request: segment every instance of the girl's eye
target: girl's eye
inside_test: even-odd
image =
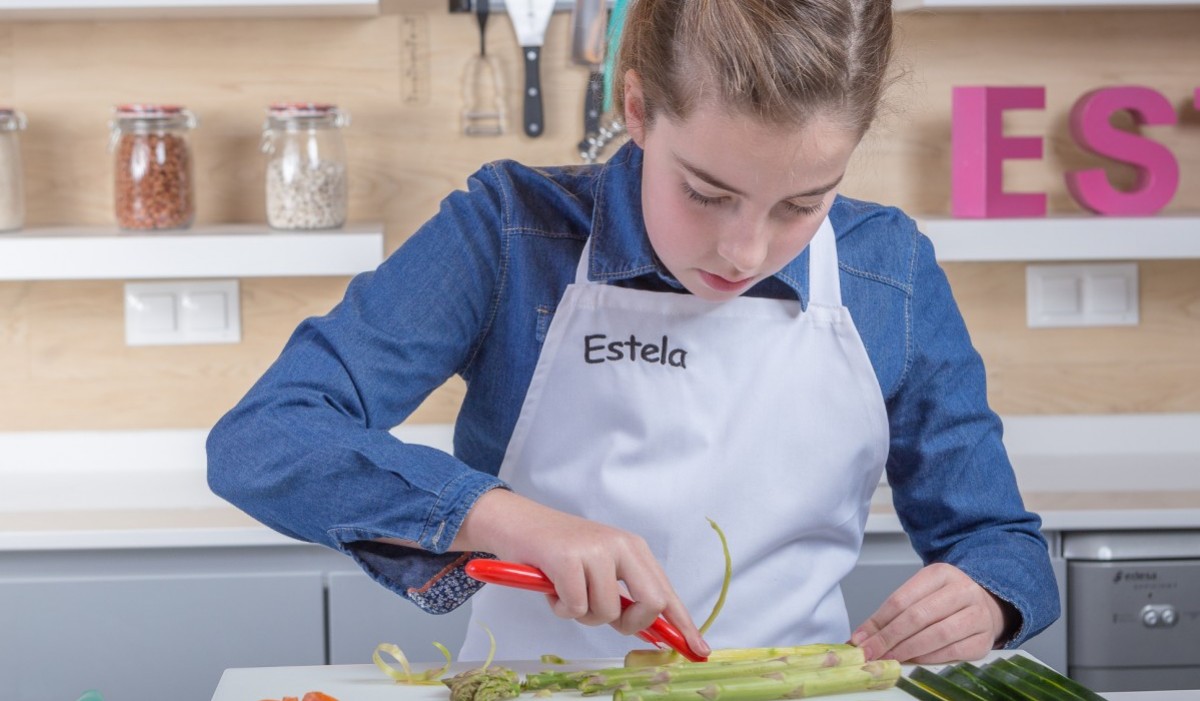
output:
[[[685,196],[703,206],[707,206],[720,203],[726,198],[720,197],[710,197],[703,195],[695,190],[686,182],[681,183]]]
[[[788,213],[801,216],[815,215],[823,209],[823,202],[812,205],[803,206],[788,202],[784,202],[785,208]]]

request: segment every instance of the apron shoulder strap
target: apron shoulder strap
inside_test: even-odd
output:
[[[823,306],[842,307],[838,261],[834,231],[827,215],[809,246],[809,303]]]
[[[592,240],[590,236],[585,242],[583,250],[577,265],[575,280],[575,284],[585,284],[589,282],[588,272],[589,266],[591,246]]]

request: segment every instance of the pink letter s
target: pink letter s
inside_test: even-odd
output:
[[[1098,89],[1085,94],[1075,103],[1070,116],[1070,128],[1075,141],[1090,152],[1130,164],[1138,169],[1134,188],[1127,192],[1116,189],[1109,182],[1103,168],[1097,168],[1067,173],[1065,177],[1069,192],[1080,205],[1100,215],[1152,215],[1164,208],[1177,192],[1180,174],[1178,163],[1171,151],[1161,144],[1113,127],[1109,120],[1114,112],[1128,109],[1137,125],[1166,125],[1176,123],[1176,115],[1169,99],[1152,89],[1139,86],[1122,86]]]

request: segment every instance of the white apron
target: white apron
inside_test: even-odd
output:
[[[834,231],[826,218],[810,246],[810,304],[803,312],[798,301],[741,297],[715,304],[687,294],[638,291],[588,281],[589,247],[585,247],[574,284],[568,286],[554,316],[499,474],[516,492],[548,506],[640,534],[648,543],[698,626],[718,598],[724,567],[719,538],[705,519],[712,518],[727,535],[734,573],[724,610],[705,637],[713,648],[847,641],[850,631],[839,582],[856,564],[871,496],[880,478],[888,450],[888,424],[881,390],[861,340],[841,299]],[[535,659],[546,653],[573,659],[618,657],[644,643],[605,626],[587,626],[555,616],[541,594],[489,584],[476,594],[461,660],[481,660],[489,652],[485,624],[497,638],[497,659]]]

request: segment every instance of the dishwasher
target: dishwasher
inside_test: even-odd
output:
[[[1063,551],[1067,564],[1068,676],[1097,691],[1138,691],[1200,688],[1200,531],[1194,530],[1143,532],[1091,532],[1071,533],[1063,535]]]

